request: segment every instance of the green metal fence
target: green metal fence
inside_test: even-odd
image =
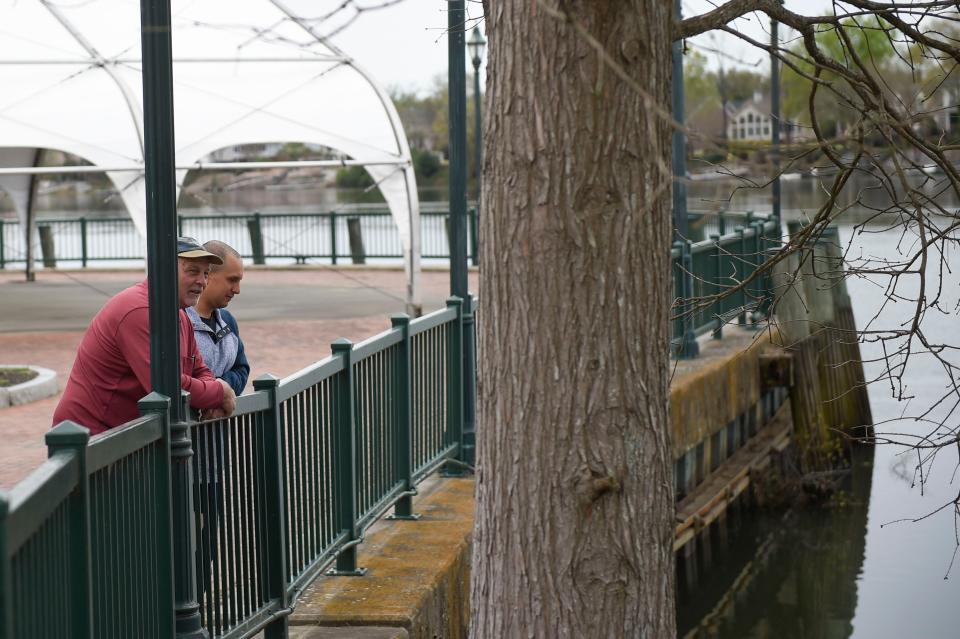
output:
[[[405,314],[392,317],[393,328],[356,345],[341,339],[332,345],[333,355],[281,381],[269,375],[254,381],[254,392],[241,397],[231,418],[190,424],[193,459],[192,493],[177,503],[193,502],[193,537],[201,623],[211,637],[240,638],[267,628],[273,637],[286,635],[286,618],[301,591],[332,563],[339,574],[361,574],[355,555],[365,529],[393,507],[396,518],[416,519],[411,502],[417,484],[445,464],[458,462],[462,451],[462,378],[463,304],[452,297],[446,308],[412,321]],[[148,414],[90,441],[86,429],[66,421],[48,434],[49,460],[6,495],[0,492],[0,639],[174,636],[174,540],[185,532],[173,530],[171,460],[190,452],[171,446],[165,413],[156,413],[158,396],[151,395],[140,404]]]
[[[0,493],[0,638],[83,637],[118,638],[131,636],[168,639],[173,633],[173,574],[171,537],[170,456],[162,415],[141,417],[88,443],[88,430],[66,421],[47,434],[49,459],[5,496]]]
[[[365,257],[373,259],[403,259],[398,229],[388,211],[357,211],[295,214],[179,216],[179,233],[202,240],[217,239],[232,245],[244,257],[259,262],[264,259],[287,259],[298,262],[315,259],[337,263],[350,260],[354,253],[350,241],[349,224],[355,224],[363,243]],[[47,227],[52,238],[56,261],[79,262],[85,268],[91,261],[140,260],[145,257],[145,243],[130,218],[81,218],[37,220],[37,227]],[[448,223],[449,215],[446,211],[425,211],[420,213],[421,235],[421,257],[429,259],[449,257]],[[19,223],[0,220],[0,268],[26,260],[25,242]],[[476,210],[468,211],[468,248],[473,265],[478,261],[478,235]],[[37,244],[34,259],[41,260],[41,246]]]
[[[697,355],[696,337],[713,332],[714,337],[721,338],[723,326],[735,319],[739,325],[755,322],[764,313],[772,296],[769,276],[753,276],[767,258],[768,253],[780,245],[780,230],[776,221],[768,217],[755,216],[749,212],[736,220],[741,222],[730,233],[726,232],[729,214],[704,215],[700,226],[711,232],[708,239],[695,242],[689,240],[675,242],[671,252],[675,301],[673,309],[672,344],[674,354],[680,357],[693,357]],[[722,296],[708,304],[713,296]]]

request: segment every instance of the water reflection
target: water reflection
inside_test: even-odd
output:
[[[851,636],[857,603],[858,581],[864,560],[868,505],[871,490],[873,447],[857,447],[851,472],[842,480],[832,508],[798,507],[786,513],[752,511],[736,516],[740,521],[727,549],[721,549],[712,569],[695,591],[681,594],[678,603],[678,636],[685,637],[772,639],[844,639]]]
[[[732,535],[728,552],[714,558],[715,572],[693,593],[683,596],[677,617],[681,636],[739,638],[819,637],[952,639],[958,636],[955,608],[960,598],[960,566],[955,566],[945,581],[956,548],[955,523],[951,507],[919,523],[890,523],[900,519],[922,517],[957,497],[957,452],[947,449],[928,472],[923,492],[917,484],[915,453],[892,446],[876,447],[872,467],[861,457],[851,473],[847,504],[840,508],[799,510],[785,521],[768,514],[744,515],[740,534]],[[891,396],[889,384],[872,384],[869,390],[874,420],[886,423],[877,430],[924,434],[930,427],[902,416],[916,414],[936,403],[946,389],[947,372],[929,358],[915,358],[902,376],[910,402],[900,402]],[[853,236],[852,253],[897,260],[911,247],[894,231]],[[852,278],[847,285],[855,306],[858,325],[862,330],[886,300],[881,282]],[[955,313],[929,313],[923,325],[930,342],[958,344],[957,317]],[[898,327],[913,314],[913,304],[890,304],[872,328],[887,329]],[[883,376],[882,346],[876,342],[861,344],[867,380]],[[943,271],[943,306],[955,310],[960,299],[960,270]],[[907,300],[918,290],[919,276],[902,278],[900,292]],[[932,416],[956,427],[957,417],[945,406]],[[851,240],[852,227],[841,227],[841,241]]]
[[[752,177],[748,180],[729,179],[693,181],[688,188],[688,206],[690,210],[715,210],[720,208],[761,212],[769,211],[772,207],[772,190],[770,186],[760,187],[765,182]],[[827,190],[832,183],[830,178],[804,177],[781,182],[783,212],[786,218],[812,216],[827,199]],[[842,207],[849,205],[858,198],[866,208],[858,207],[847,216],[859,221],[879,210],[886,209],[890,204],[889,195],[875,178],[859,173],[852,176],[838,200],[838,205]],[[956,211],[960,205],[957,194],[951,189],[944,190],[943,176],[929,176],[919,172],[909,177],[909,182],[931,196],[936,193],[937,203],[949,211]]]

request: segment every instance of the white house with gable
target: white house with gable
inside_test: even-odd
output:
[[[744,102],[734,108],[728,119],[727,130],[727,139],[733,141],[769,141],[771,137],[771,111],[769,97],[757,90],[751,99]]]

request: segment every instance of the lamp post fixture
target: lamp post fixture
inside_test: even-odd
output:
[[[481,188],[481,151],[482,147],[481,140],[481,107],[479,70],[481,62],[481,58],[485,48],[486,42],[481,35],[479,27],[475,27],[468,41],[467,46],[474,70],[474,102],[475,112],[474,135],[474,155],[476,190],[476,200],[478,204],[478,213]]]

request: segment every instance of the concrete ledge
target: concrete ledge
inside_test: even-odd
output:
[[[291,625],[339,627],[344,634],[316,635],[317,639],[329,636],[346,637],[344,626],[365,628],[382,627],[402,628],[410,639],[458,639],[467,637],[469,621],[469,584],[472,528],[474,520],[474,478],[445,478],[426,486],[414,502],[414,510],[423,517],[417,521],[389,521],[371,528],[358,553],[358,564],[369,571],[362,577],[320,577],[304,592],[290,618]],[[373,639],[381,635],[356,635]]]
[[[3,365],[4,368],[30,368],[38,373],[37,377],[23,383],[3,388],[0,388],[0,408],[25,404],[56,395],[59,391],[56,372],[47,368],[25,365]]]
[[[755,405],[760,397],[760,375],[759,356],[769,346],[769,335],[734,327],[725,327],[723,340],[704,340],[699,358],[672,362],[673,376],[670,392],[670,418],[675,459],[680,457]]]

